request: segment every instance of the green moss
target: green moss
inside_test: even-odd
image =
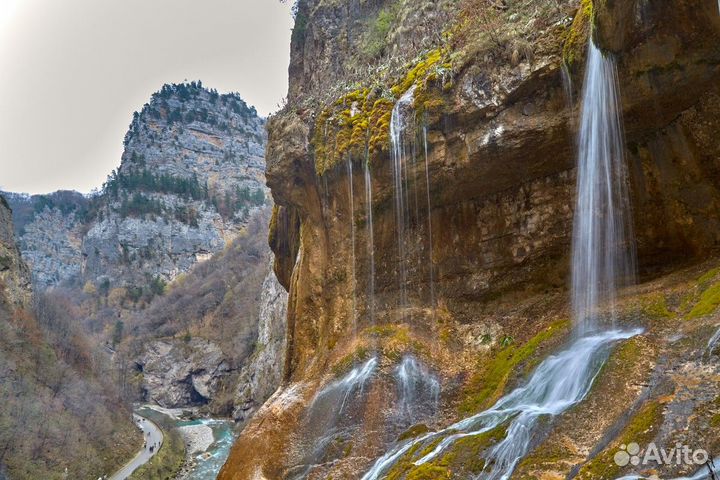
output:
[[[517,475],[520,480],[526,480],[535,479],[536,477],[526,472],[539,467],[545,467],[551,469],[562,462],[566,461],[570,452],[565,446],[557,444],[552,445],[543,445],[524,458],[519,465],[517,471]]]
[[[669,310],[665,296],[661,294],[657,294],[646,299],[642,308],[642,313],[647,317],[654,319],[667,319],[675,317],[675,313]]]
[[[418,424],[411,427],[400,435],[397,440],[400,441],[406,440],[418,437],[423,434],[428,432],[429,428],[424,424]]]
[[[365,332],[367,335],[375,337],[390,337],[395,335],[398,331],[398,327],[394,325],[376,325],[378,326],[373,326],[366,329]]]
[[[718,267],[710,270],[698,278],[697,282],[699,285],[703,285],[708,283],[711,281],[720,274],[720,267]]]
[[[720,427],[720,413],[717,413],[712,416],[710,420],[710,426],[715,429],[719,427]]]
[[[505,438],[507,434],[506,426],[502,425],[481,434],[462,438],[453,444],[448,451],[436,464],[448,467],[454,472],[464,472],[463,478],[466,476],[473,476],[479,474],[485,468],[485,461],[483,457],[485,451]]]
[[[414,85],[416,85],[427,79],[431,70],[439,64],[443,58],[446,52],[442,49],[435,49],[437,50],[430,51],[422,60],[418,62],[410,69],[402,80],[391,88],[391,91],[397,98],[406,92]]]
[[[361,346],[351,353],[345,356],[332,366],[332,370],[334,375],[338,377],[350,371],[355,364],[363,362],[369,358],[370,351],[365,346]]]
[[[451,473],[446,467],[441,467],[426,463],[415,468],[406,475],[406,480],[437,480],[450,479],[452,478]]]
[[[590,32],[593,19],[594,9],[592,0],[582,0],[581,5],[567,33],[563,47],[563,59],[566,65],[573,66],[577,59],[583,55],[588,36]]]
[[[693,319],[708,315],[714,312],[720,303],[720,282],[719,282],[712,285],[702,292],[698,301],[688,314],[686,319]]]
[[[366,151],[373,156],[389,150],[390,142],[390,126],[393,108],[397,99],[415,84],[416,88],[415,107],[420,114],[429,111],[436,111],[446,104],[444,96],[452,85],[447,82],[440,88],[435,88],[442,72],[444,75],[451,70],[451,64],[447,61],[448,53],[445,49],[436,49],[428,53],[408,70],[405,76],[388,89],[379,86],[359,88],[342,96],[320,111],[316,118],[313,139],[316,174],[321,175],[333,168],[341,161],[348,158],[365,158]]]
[[[651,401],[643,406],[637,414],[629,422],[615,441],[592,460],[582,467],[577,478],[597,480],[604,479],[613,479],[620,476],[622,468],[615,463],[614,454],[618,451],[619,445],[635,442],[641,445],[649,443],[654,438],[658,426],[662,420],[662,404],[656,401]]]
[[[538,347],[569,327],[569,320],[562,320],[554,323],[536,335],[523,345],[515,345],[510,342],[500,350],[490,362],[479,366],[478,373],[471,379],[466,392],[466,396],[459,408],[460,413],[464,415],[476,413],[486,408],[501,395],[511,374],[517,366],[529,359],[536,353]]]
[[[417,443],[410,448],[393,466],[387,473],[384,480],[399,480],[403,478],[405,473],[412,468],[416,452],[422,445],[421,443]]]

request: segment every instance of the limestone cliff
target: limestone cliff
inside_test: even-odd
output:
[[[0,300],[2,304],[7,304],[12,308],[27,306],[30,298],[30,272],[22,258],[15,242],[14,229],[12,219],[12,212],[4,197],[0,195]]]
[[[266,136],[263,119],[236,94],[221,94],[203,87],[200,82],[164,86],[135,116],[125,137],[125,148],[119,168],[111,174],[99,193],[86,197],[72,191],[33,196],[10,194],[10,200],[14,207],[20,246],[33,272],[33,281],[43,288],[70,281],[82,284],[88,282],[96,288],[131,287],[148,290],[152,281],[170,281],[198,262],[221,250],[242,231],[251,215],[266,204],[266,189],[264,185],[263,159]]]
[[[125,138],[125,150],[120,167],[106,183],[97,221],[93,223],[83,241],[84,277],[93,281],[108,280],[112,283],[127,283],[130,278],[139,283],[143,276],[160,277],[167,281],[186,271],[195,263],[219,251],[236,236],[247,221],[251,211],[265,204],[263,161],[265,137],[263,120],[235,94],[218,94],[193,83],[166,86],[136,115]]]
[[[458,3],[391,1],[338,3],[320,0],[301,0],[293,33],[289,105],[268,123],[267,178],[277,206],[269,234],[279,280],[289,289],[286,383],[247,426],[219,478],[359,478],[392,443],[486,408],[561,342],[567,331],[567,283],[575,188],[575,134],[588,34],[593,30],[596,43],[618,62],[638,259],[643,280],[713,256],[720,236],[718,162],[720,145],[713,136],[719,115],[720,23],[716,2],[696,0],[645,2],[492,2],[473,0]],[[636,388],[615,377],[605,381],[627,396],[615,403],[600,391],[575,420],[588,434],[561,423],[547,444],[565,450],[549,460],[539,451],[520,471],[529,478],[562,478],[583,468],[590,479],[598,453],[613,447],[620,431],[648,418],[635,418],[659,392],[649,379],[665,375],[672,367],[649,361],[632,365],[635,382],[650,382],[652,387]],[[649,327],[641,349],[655,358],[674,349],[662,336],[677,328],[687,343],[673,353],[672,365],[688,364],[712,331],[714,306],[697,317],[690,313],[714,274],[702,281],[695,297],[681,286],[699,271],[683,270],[675,276],[629,292],[622,315]],[[439,413],[420,421],[388,420],[403,395],[392,383],[399,359],[409,354],[419,357],[442,382]],[[387,478],[472,478],[484,466],[476,460],[494,439],[463,443],[436,464],[415,467],[409,457]],[[378,370],[359,390],[349,390],[355,416],[343,414],[344,401],[333,424],[323,432],[313,431],[311,423],[333,414],[321,403],[348,378],[360,378],[364,365]],[[403,109],[410,133],[403,143],[410,159],[399,180],[392,150],[393,110]],[[662,311],[663,324],[654,323],[653,296],[690,295]],[[707,431],[714,389],[693,406],[705,418],[695,438]],[[666,426],[676,419],[671,412],[651,421]],[[674,378],[662,384],[670,391],[683,389]],[[662,397],[672,411],[683,398]],[[687,317],[701,318],[694,324],[671,323]],[[609,412],[602,422],[590,420],[601,411]],[[396,205],[410,206],[399,218]]]
[[[282,383],[284,368],[286,345],[287,293],[279,283],[273,271],[269,269],[262,286],[259,309],[258,328],[258,336],[255,348],[251,356],[241,370],[238,381],[233,415],[237,423],[243,424],[247,422],[257,410],[276,390]]]

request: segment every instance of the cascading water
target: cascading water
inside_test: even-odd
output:
[[[425,164],[425,174],[427,198],[428,245],[429,253],[429,265],[430,296],[431,306],[434,315],[435,309],[434,271],[432,259],[433,251],[432,228],[431,203],[429,166],[428,143],[427,126],[423,126],[423,133],[424,156]]]
[[[521,459],[525,456],[536,433],[540,418],[557,416],[585,398],[614,344],[638,334],[640,330],[627,331],[613,330],[598,331],[600,306],[604,307],[614,317],[613,304],[618,275],[622,280],[630,280],[634,267],[625,214],[629,213],[629,206],[623,161],[623,146],[617,98],[617,79],[612,59],[605,57],[591,42],[588,53],[579,144],[577,202],[573,238],[572,299],[576,336],[574,341],[563,351],[544,360],[525,385],[514,390],[499,400],[489,409],[436,432],[426,434],[398,445],[378,460],[362,480],[376,480],[408,452],[416,452],[435,444],[429,453],[411,458],[415,465],[421,465],[435,459],[458,440],[464,437],[479,435],[500,428],[505,428],[505,437],[484,453],[485,467],[479,478],[507,480]],[[412,448],[421,443],[421,448]]]
[[[624,160],[624,144],[619,109],[617,86],[618,82],[614,59],[605,55],[591,42],[588,51],[578,149],[577,189],[573,239],[572,276],[572,307],[577,333],[583,334],[598,328],[600,307],[609,309],[610,318],[614,320],[615,293],[619,283],[632,281],[635,269],[631,229],[629,221],[630,207]]]
[[[374,327],[375,321],[375,260],[374,237],[373,206],[372,183],[368,154],[364,163],[364,171],[365,191],[366,207],[367,251],[369,261],[368,296],[368,306],[370,325]]]
[[[354,190],[353,167],[351,159],[348,157],[347,164],[349,201],[350,211],[351,248],[351,263],[352,285],[352,314],[353,330],[356,335],[357,333],[357,298],[356,259],[356,242],[355,219],[354,196]]]
[[[399,307],[401,317],[404,321],[405,310],[407,305],[407,235],[406,229],[409,218],[409,210],[408,199],[406,198],[408,178],[407,171],[407,158],[406,144],[404,137],[409,120],[406,115],[413,101],[415,88],[411,87],[395,105],[392,112],[390,127],[390,137],[392,145],[393,172],[398,253]]]
[[[415,113],[413,106],[415,87],[413,86],[399,99],[393,109],[390,126],[390,136],[392,147],[393,171],[398,248],[398,278],[400,290],[399,300],[402,317],[407,303],[407,283],[409,233],[411,203],[413,203],[414,218],[420,218],[420,208],[427,208],[427,237],[429,281],[429,303],[434,312],[435,305],[435,285],[432,255],[433,250],[429,161],[427,131],[426,125],[420,132],[416,127]],[[424,154],[424,178],[427,198],[422,199],[420,190],[422,171],[419,167],[418,158]],[[411,189],[413,197],[411,201]]]
[[[714,352],[720,341],[720,328],[719,328],[710,339],[708,342],[706,349],[706,353],[710,355]]]
[[[285,478],[296,480],[305,479],[313,467],[326,461],[326,455],[331,446],[343,440],[349,441],[357,430],[362,420],[362,407],[364,400],[364,390],[366,385],[374,375],[379,364],[378,357],[372,357],[363,363],[355,367],[342,378],[331,383],[318,392],[307,409],[307,415],[303,422],[303,427],[294,446],[298,451],[298,461]]]
[[[398,391],[398,412],[401,419],[411,424],[425,417],[432,416],[437,409],[440,392],[440,383],[434,375],[412,355],[406,355],[395,370],[395,375]]]
[[[491,479],[507,479],[529,448],[533,433],[541,417],[558,415],[579,402],[585,397],[614,343],[635,336],[639,331],[621,331],[613,330],[578,339],[566,350],[543,361],[525,386],[516,389],[502,398],[490,409],[456,423],[442,430],[419,437],[397,447],[378,460],[370,471],[364,475],[363,480],[376,480],[417,443],[425,445],[442,439],[431,452],[415,460],[415,465],[421,465],[436,458],[459,439],[470,436],[476,436],[504,425],[508,429],[505,438],[485,453],[487,467],[480,478]]]

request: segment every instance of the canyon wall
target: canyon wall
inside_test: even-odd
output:
[[[660,1],[463,2],[349,1],[300,0],[293,37],[288,106],[268,121],[267,180],[276,204],[270,234],[278,280],[289,290],[287,354],[284,385],[245,428],[219,478],[357,478],[413,424],[389,418],[399,397],[392,378],[399,359],[409,354],[419,357],[443,382],[440,413],[414,425],[416,433],[486,407],[522,374],[515,370],[557,347],[566,331],[568,273],[575,192],[575,141],[588,36],[617,60],[638,259],[643,282],[714,256],[720,237],[718,158],[720,145],[714,137],[720,112],[720,19],[715,2],[702,0]],[[374,383],[351,393],[355,415],[350,421],[343,413],[325,436],[308,430],[326,390],[355,375],[375,356],[379,364]],[[408,210],[400,253],[396,205],[398,185],[390,131],[397,102],[414,87],[407,115],[417,133],[405,146],[412,158],[401,181]],[[590,462],[599,447],[586,438],[573,460],[556,467],[566,475],[572,466]],[[469,478],[474,467],[468,459],[450,474],[446,463],[432,476],[406,478]],[[515,345],[534,345],[500,367],[500,380],[490,368]],[[478,445],[465,446],[457,455],[477,457]],[[413,468],[409,462],[393,478],[404,478]],[[612,435],[600,423],[596,435]],[[620,418],[619,406],[606,407]],[[536,352],[537,338],[543,338],[543,348]]]

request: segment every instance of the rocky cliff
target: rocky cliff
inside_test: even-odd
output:
[[[287,305],[288,297],[287,293],[280,284],[269,265],[268,273],[263,282],[260,299],[258,323],[258,336],[255,348],[240,373],[235,396],[235,408],[233,412],[234,419],[241,425],[245,424],[282,383],[287,345]]]
[[[20,246],[33,271],[34,282],[44,288],[71,280],[103,289],[132,287],[143,290],[152,289],[153,283],[170,281],[198,262],[223,249],[246,225],[250,215],[266,204],[263,158],[266,136],[263,119],[236,94],[221,94],[203,87],[200,82],[164,86],[134,117],[124,141],[125,148],[119,168],[111,174],[100,192],[87,198],[73,192],[58,192],[48,195],[24,196],[15,194],[10,197],[16,211]]]
[[[82,241],[87,228],[91,200],[76,192],[59,191],[48,195],[39,195],[7,194],[8,200],[13,209],[13,220],[16,226],[16,235],[23,257],[32,269],[33,283],[42,288],[57,285],[63,281],[80,280],[83,262],[82,251]]]
[[[2,302],[14,308],[28,306],[30,295],[30,273],[28,267],[22,259],[15,242],[14,229],[12,219],[12,212],[9,205],[3,196],[0,196],[0,282],[1,286],[0,291]]]
[[[127,282],[130,277],[137,283],[144,276],[160,277],[167,281],[186,271],[195,263],[221,250],[245,225],[251,212],[265,204],[263,161],[265,139],[264,121],[235,94],[220,95],[194,83],[165,86],[135,117],[125,138],[125,150],[120,167],[107,181],[97,221],[90,227],[83,241],[84,277],[94,281]]]
[[[624,442],[623,432],[646,422],[659,440],[672,438],[687,384],[668,374],[675,368],[691,368],[713,332],[715,306],[699,307],[711,295],[716,273],[700,276],[713,262],[683,270],[714,256],[720,233],[718,163],[720,145],[713,137],[719,112],[720,18],[715,1],[650,2],[492,2],[473,0],[458,3],[390,1],[344,3],[300,0],[292,46],[289,106],[268,122],[267,177],[276,205],[270,235],[279,280],[290,291],[285,385],[247,426],[219,478],[359,478],[391,445],[489,407],[506,389],[516,384],[566,337],[568,265],[575,196],[575,139],[587,41],[591,32],[597,45],[617,60],[638,258],[643,286],[626,293],[622,317],[646,325],[647,334],[621,352],[632,365],[627,379],[620,375],[617,357],[586,406],[561,421],[520,468],[520,478],[608,478],[595,475],[607,454]],[[404,392],[394,385],[399,360],[412,354],[443,384],[438,413],[424,418],[391,418]],[[414,465],[414,452],[402,457],[386,478],[471,478],[483,469],[482,454],[497,438],[485,436],[461,444],[432,464]],[[688,440],[700,441],[711,426],[714,386],[689,408],[699,416]],[[329,400],[342,387],[352,402],[352,414]],[[681,332],[682,348],[667,340],[674,329]],[[667,467],[663,474],[687,473],[687,469]],[[607,388],[623,391],[622,398],[607,395]],[[670,362],[657,360],[674,350]],[[717,368],[711,356],[705,369]]]

